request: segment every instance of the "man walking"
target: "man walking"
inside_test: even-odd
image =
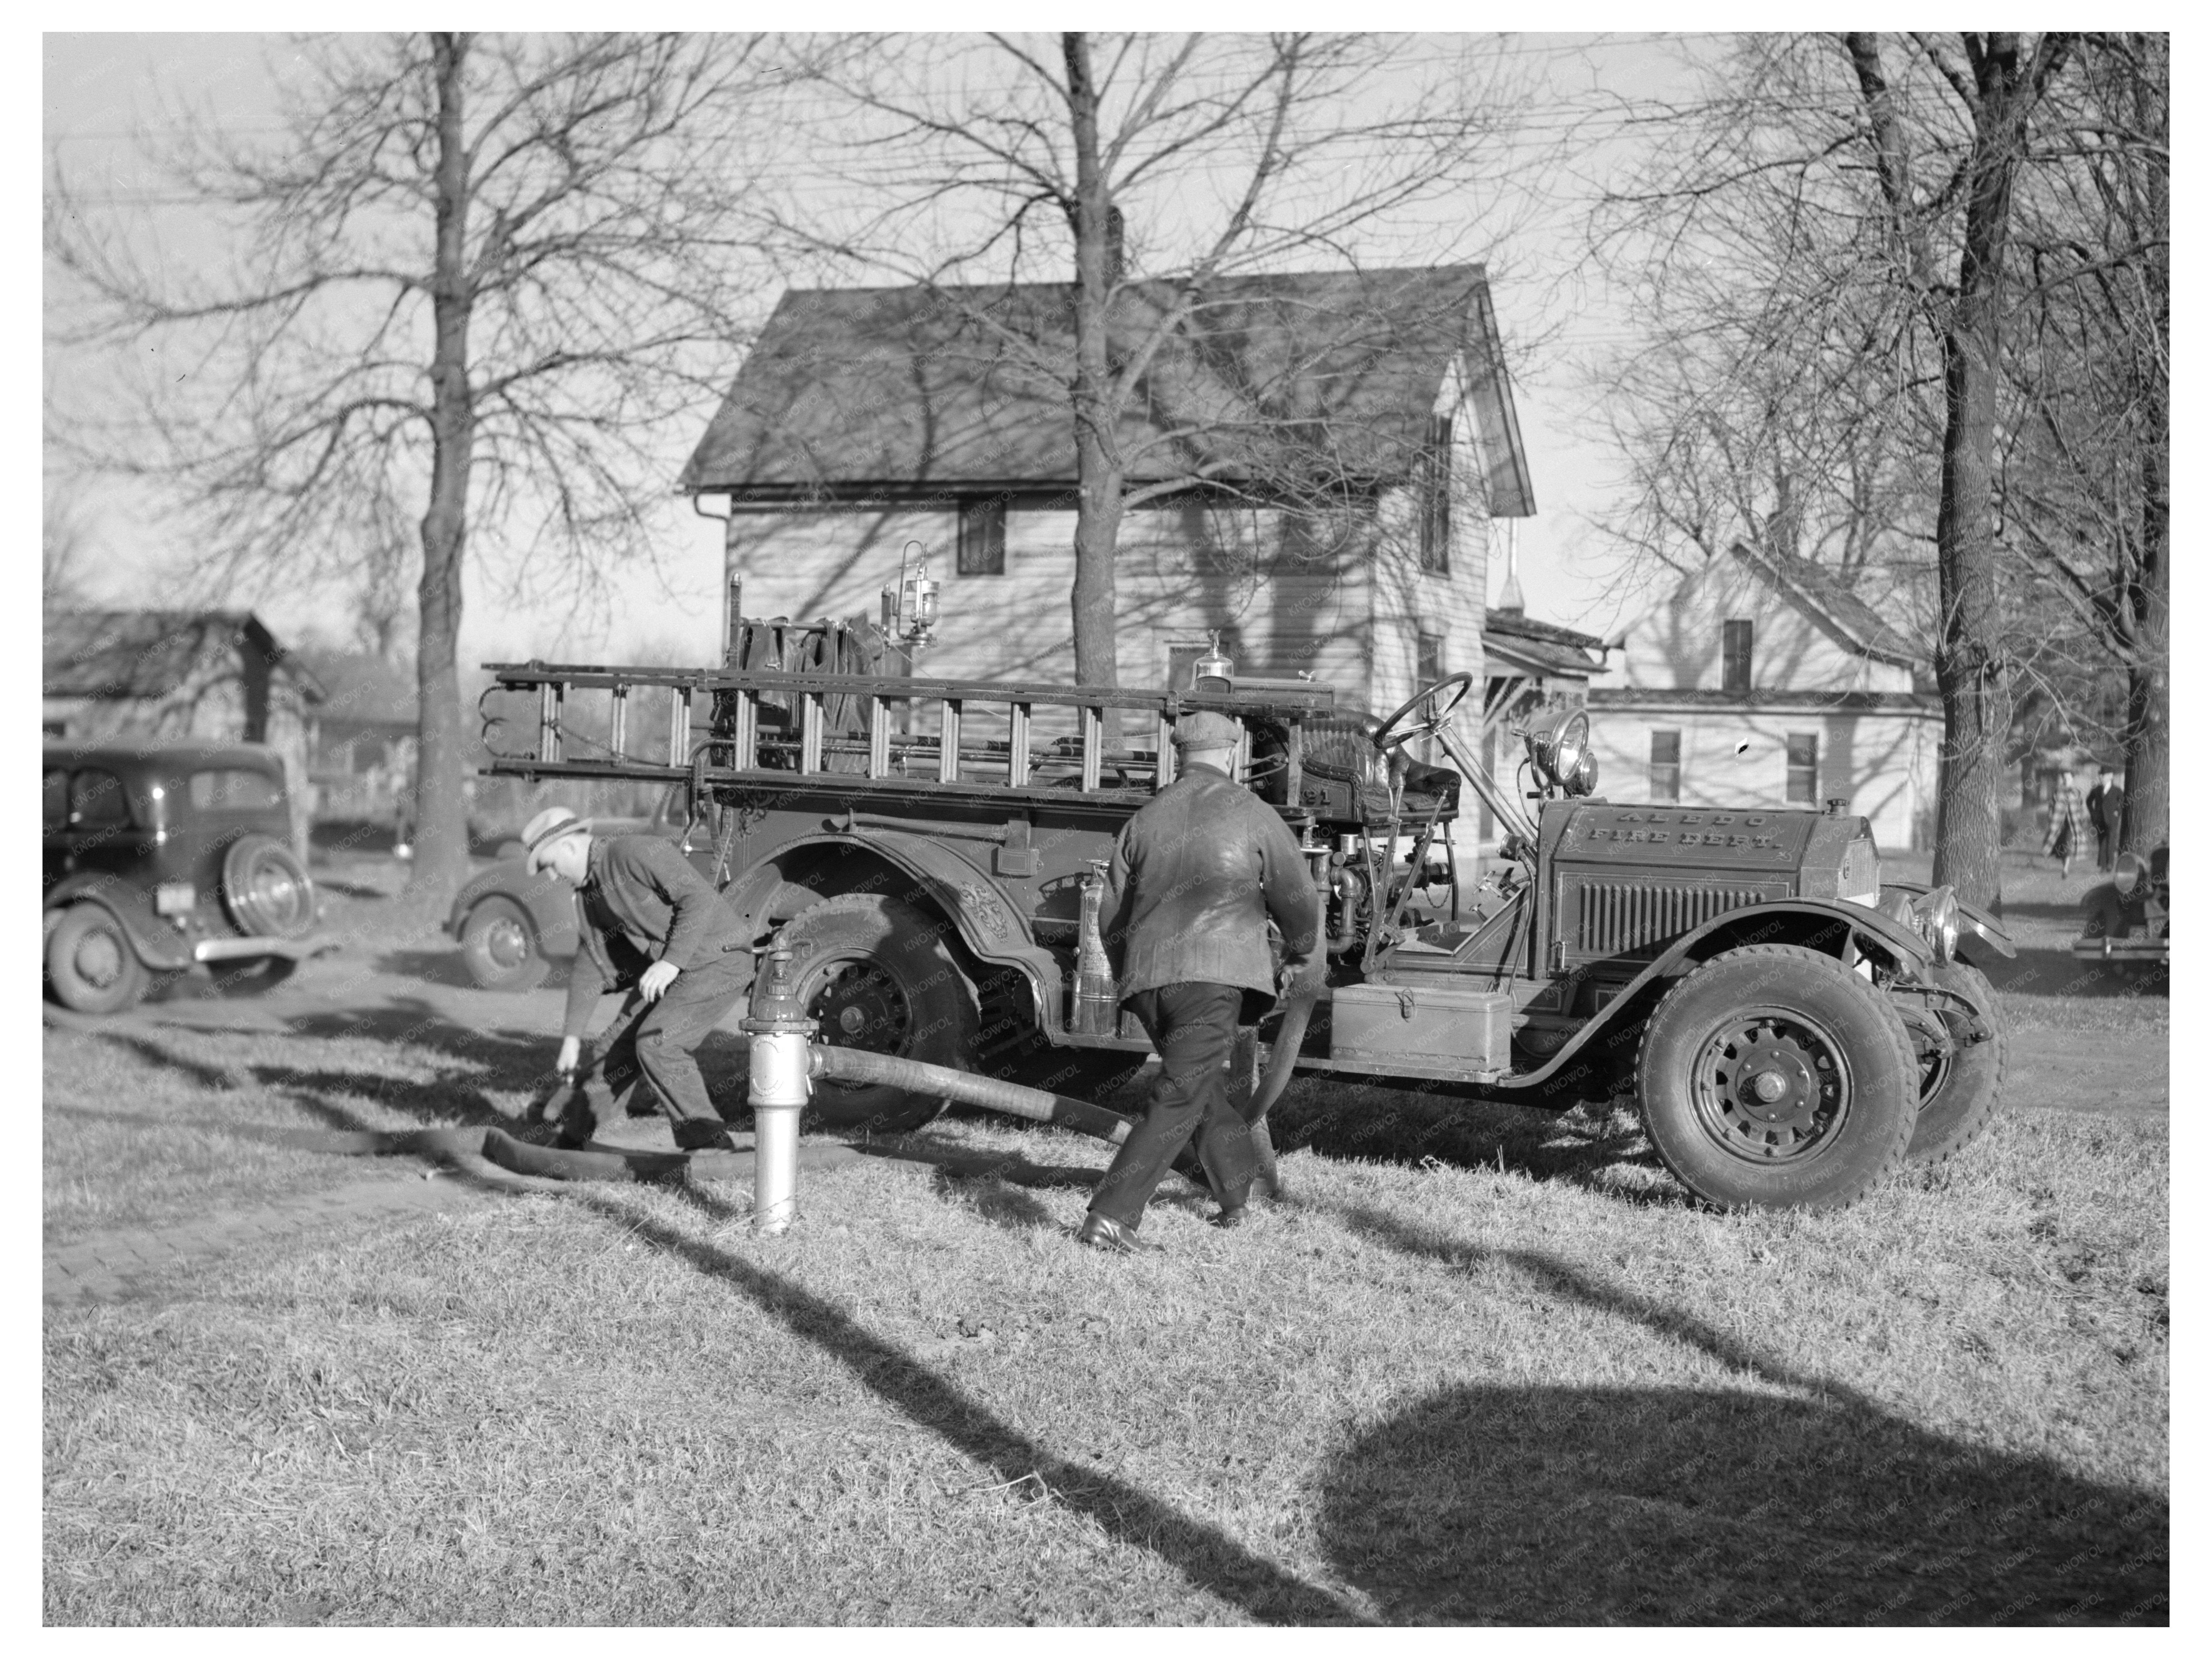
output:
[[[1313,972],[1322,914],[1305,861],[1282,818],[1230,776],[1241,727],[1226,715],[1200,710],[1181,716],[1173,734],[1182,775],[1126,823],[1117,840],[1106,893],[1109,952],[1116,958],[1119,999],[1141,1022],[1163,1063],[1143,1117],[1117,1152],[1099,1185],[1077,1238],[1084,1244],[1127,1252],[1159,1248],[1138,1237],[1144,1209],[1175,1157],[1196,1131],[1199,1158],[1221,1207],[1217,1224],[1239,1225],[1256,1164],[1248,1126],[1229,1103],[1225,1070],[1239,1024],[1255,1022],[1270,1006],[1277,986],[1265,927],[1271,915],[1285,936],[1284,982]]]
[[[599,995],[610,988],[630,991],[599,1053],[564,1109],[556,1145],[580,1147],[614,1115],[617,1097],[642,1079],[657,1094],[680,1151],[735,1150],[708,1097],[694,1052],[749,988],[751,947],[740,937],[740,923],[716,891],[668,841],[655,836],[598,836],[568,809],[554,806],[537,815],[524,830],[526,871],[551,870],[576,886],[580,950],[572,968],[557,1070],[573,1073],[579,1060],[581,1038]]]
[[[2098,781],[2088,793],[2085,804],[2098,842],[2098,867],[2100,872],[2111,872],[2114,869],[2126,794],[2113,768],[2108,765],[2100,768]]]

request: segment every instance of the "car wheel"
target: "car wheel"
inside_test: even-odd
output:
[[[1800,946],[1753,945],[1723,952],[1690,973],[1662,999],[1645,1025],[1638,1057],[1638,1080],[1645,1127],[1666,1167],[1698,1198],[1719,1206],[1832,1209],[1849,1205],[1901,1164],[1915,1122],[1918,1077],[1904,1024],[1882,994],[1830,957]]]
[[[289,849],[268,836],[249,835],[234,843],[225,854],[222,870],[223,901],[234,923],[246,934],[292,939],[307,932],[314,921],[313,889],[308,873]]]
[[[1930,1054],[1920,1060],[1918,1109],[1905,1155],[1909,1163],[1925,1164],[1939,1164],[1978,1137],[1992,1121],[1999,1102],[2007,1064],[2007,1036],[1990,983],[1980,970],[1961,962],[1925,969],[1932,982],[1966,996],[1995,1035],[1987,1041],[1964,1046],[1956,1042],[1967,1020],[1954,1005],[1947,1005],[1941,1017],[1954,1039],[1949,1054]]]
[[[532,988],[544,978],[550,966],[540,950],[534,928],[523,908],[509,897],[494,895],[479,901],[469,912],[461,928],[460,941],[465,968],[476,986],[492,991],[519,992]]]
[[[791,971],[801,1004],[818,1024],[822,1042],[969,1070],[978,1023],[975,996],[939,932],[914,907],[878,894],[854,894],[827,898],[785,924],[778,940],[793,951]],[[824,1082],[815,1091],[810,1109],[824,1127],[894,1133],[920,1127],[940,1115],[951,1101],[886,1085]]]
[[[83,1013],[105,1014],[120,1012],[138,1001],[146,988],[147,974],[120,922],[98,905],[80,903],[64,911],[48,935],[46,948],[46,975],[58,1000],[67,1008]]]

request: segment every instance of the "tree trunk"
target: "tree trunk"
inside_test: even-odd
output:
[[[1109,270],[1111,204],[1098,150],[1098,105],[1086,36],[1073,32],[1062,36],[1075,151],[1077,188],[1073,216],[1076,247],[1075,316],[1076,362],[1072,398],[1078,465],[1078,501],[1074,538],[1075,577],[1071,597],[1077,683],[1109,687],[1118,684],[1115,632],[1116,549],[1123,505],[1123,477],[1115,428],[1115,403],[1108,330],[1115,274]]]
[[[420,526],[423,551],[417,657],[419,755],[416,782],[416,832],[415,861],[405,897],[429,908],[447,903],[467,876],[468,854],[464,779],[470,748],[463,721],[458,659],[473,426],[467,343],[472,295],[465,257],[471,183],[462,124],[463,76],[471,37],[441,33],[433,37],[437,100],[436,231],[433,279],[432,464],[428,504]]]
[[[2133,626],[2129,671],[2124,811],[2120,846],[2146,854],[2168,840],[2170,791],[2169,586],[2167,552],[2169,528],[2168,455],[2163,409],[2157,411],[2156,432],[2142,460],[2144,492],[2140,562],[2128,600]]]
[[[1934,880],[1953,885],[1967,902],[1994,907],[2002,905],[2000,790],[2011,705],[1998,597],[1993,464],[2004,265],[2014,183],[2038,87],[2022,64],[2019,35],[1994,33],[1967,46],[1977,91],[1959,279],[1944,333],[1946,416],[1937,529],[1940,617],[1936,668],[1945,714]]]

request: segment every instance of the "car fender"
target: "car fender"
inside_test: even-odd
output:
[[[542,954],[549,957],[574,957],[580,948],[576,923],[574,886],[550,871],[528,874],[521,859],[502,860],[471,879],[458,893],[450,911],[446,930],[459,941],[470,912],[484,898],[502,896],[521,906],[529,916]]]
[[[2011,958],[2016,953],[2014,943],[1996,916],[1984,908],[1957,899],[1954,892],[1954,902],[1956,908],[2002,955]],[[1890,880],[1881,884],[1885,893],[1894,890],[1917,898],[1931,890],[1931,884],[1904,880]]]
[[[1039,1018],[1048,1035],[1057,1038],[1060,1029],[1062,974],[1052,954],[1034,941],[1024,908],[989,875],[948,846],[921,835],[870,828],[800,836],[775,848],[726,890],[726,898],[757,931],[759,915],[781,882],[779,866],[792,854],[811,849],[843,848],[871,854],[895,868],[912,883],[915,892],[949,918],[966,947],[978,960],[1018,968],[1029,976]]]
[[[95,874],[68,877],[46,893],[43,909],[49,914],[82,903],[94,904],[114,919],[143,966],[156,971],[177,971],[191,968],[194,961],[191,939],[156,917],[145,895],[134,887]]]
[[[1500,1092],[1542,1091],[1559,1080],[1564,1071],[1600,1038],[1618,1026],[1620,1014],[1655,983],[1678,972],[1719,935],[1729,936],[1723,948],[1763,942],[1791,942],[1780,935],[1798,931],[1787,924],[1808,920],[1839,924],[1856,943],[1869,936],[1893,957],[1899,969],[1915,973],[1934,963],[1934,952],[1917,934],[1869,908],[1849,901],[1796,897],[1766,902],[1731,910],[1685,933],[1626,984],[1539,1069],[1494,1085]],[[1757,925],[1764,919],[1782,924],[1768,931]]]

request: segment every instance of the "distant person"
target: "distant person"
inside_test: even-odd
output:
[[[1240,1024],[1255,1022],[1270,1006],[1278,982],[1266,931],[1271,915],[1284,934],[1283,983],[1316,971],[1321,913],[1306,861],[1280,816],[1231,776],[1241,726],[1219,713],[1196,711],[1181,715],[1173,734],[1182,773],[1131,818],[1118,835],[1108,880],[1109,943],[1121,1005],[1138,1017],[1162,1062],[1141,1118],[1103,1174],[1077,1237],[1083,1244],[1125,1253],[1158,1248],[1137,1236],[1146,1206],[1173,1161],[1195,1133],[1199,1160],[1221,1206],[1217,1225],[1239,1225],[1258,1162],[1248,1127],[1229,1100],[1226,1071]]]
[[[2063,878],[2070,874],[2071,861],[2081,851],[2086,835],[2085,815],[2082,799],[2070,771],[2060,774],[2054,793],[2044,852],[2059,861]]]
[[[2086,804],[2090,822],[2095,831],[2098,846],[2098,869],[2107,873],[2114,870],[2126,795],[2115,769],[2108,765],[2100,768],[2097,783],[2088,793]]]
[[[708,1097],[694,1052],[750,988],[751,953],[737,915],[670,841],[653,835],[595,836],[590,822],[560,806],[533,816],[523,831],[526,872],[550,869],[577,888],[580,950],[572,964],[557,1072],[576,1072],[583,1033],[601,993],[623,988],[630,993],[561,1115],[557,1146],[583,1146],[616,1113],[617,1098],[642,1079],[656,1092],[680,1151],[734,1151],[733,1144]]]

